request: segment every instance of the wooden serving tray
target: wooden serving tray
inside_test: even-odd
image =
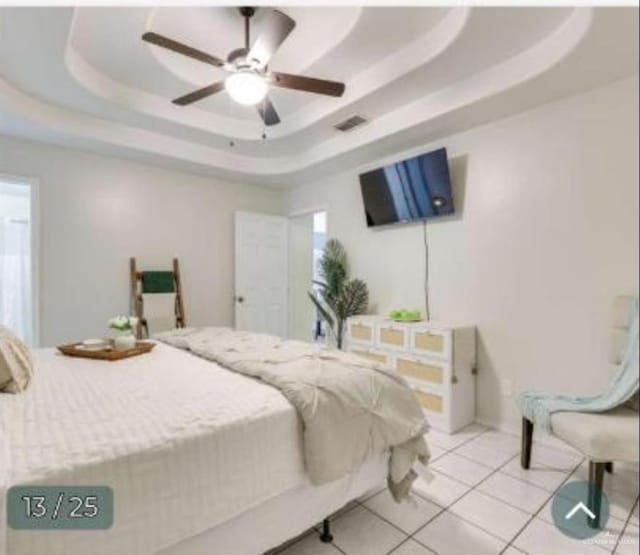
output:
[[[155,343],[144,341],[138,341],[136,347],[122,351],[115,350],[115,348],[109,349],[94,350],[82,348],[80,343],[58,346],[58,350],[63,354],[67,356],[93,359],[98,360],[115,361],[144,354],[149,352],[155,347]]]

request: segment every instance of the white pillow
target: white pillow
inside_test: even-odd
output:
[[[0,325],[0,392],[13,393],[17,393],[25,390],[31,379],[33,372],[33,363],[27,346],[7,328]]]

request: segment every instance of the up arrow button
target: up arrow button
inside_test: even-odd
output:
[[[593,490],[588,481],[574,481],[566,484],[557,490],[553,498],[551,509],[554,524],[559,531],[570,538],[581,540],[592,538],[605,530],[609,517],[609,503],[605,492]],[[598,515],[597,505],[595,497],[596,492],[600,497],[600,510]]]
[[[565,518],[567,520],[571,519],[578,511],[581,511],[588,516],[592,520],[596,518],[596,516],[583,502],[579,502],[568,512],[566,513]]]

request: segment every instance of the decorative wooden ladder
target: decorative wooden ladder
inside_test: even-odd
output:
[[[138,270],[135,257],[130,258],[130,279],[131,295],[130,299],[132,312],[138,319],[138,323],[136,331],[136,336],[139,340],[149,335],[148,323],[144,315],[143,296],[143,279],[146,272]],[[173,266],[172,275],[174,290],[176,294],[175,311],[176,327],[181,328],[186,326],[186,319],[182,294],[182,289],[179,262],[177,258],[173,258]]]

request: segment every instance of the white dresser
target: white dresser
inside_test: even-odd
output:
[[[434,322],[398,323],[380,316],[357,316],[348,321],[345,342],[347,350],[395,369],[404,376],[414,389],[430,424],[433,428],[452,433],[474,421],[476,402],[476,340],[475,327],[465,326],[452,326]]]

